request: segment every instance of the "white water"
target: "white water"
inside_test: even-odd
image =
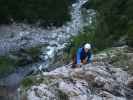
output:
[[[82,18],[81,10],[81,6],[89,0],[80,0],[78,1],[72,5],[71,12],[71,14],[72,20],[66,24],[59,28],[53,27],[49,29],[45,29],[38,27],[33,26],[20,23],[15,23],[11,25],[6,25],[0,26],[0,36],[1,34],[0,41],[0,55],[1,55],[8,52],[12,50],[16,50],[20,48],[33,46],[35,45],[42,44],[46,44],[46,43],[50,45],[55,45],[59,48],[62,48],[62,46],[72,35],[75,35],[79,33],[79,31],[81,31],[84,25]]]
[[[54,53],[63,48],[64,48],[66,43],[72,35],[77,35],[83,28],[85,24],[82,17],[81,10],[82,5],[88,1],[89,0],[80,0],[78,1],[72,5],[71,12],[70,11],[72,19],[72,20],[66,24],[61,27],[58,28],[54,27],[48,29],[44,29],[39,27],[34,26],[21,23],[15,23],[11,25],[4,25],[0,26],[0,55],[2,55],[9,52],[9,51],[16,50],[21,49],[19,48],[30,47],[35,46],[41,44],[48,44],[47,48],[44,48],[44,57],[42,53],[42,58],[47,59],[50,57],[51,58],[53,57]],[[23,78],[28,72],[25,72],[24,70],[24,74],[19,69],[18,73],[14,73],[10,75],[5,79],[4,78],[4,82],[9,83],[9,85],[12,85],[19,84],[20,82]],[[44,62],[46,63],[40,63],[36,65],[37,64],[30,66],[32,67],[37,66],[35,67],[40,66],[39,69],[40,71],[44,65],[45,67],[50,62]],[[15,80],[16,77],[13,76],[17,76],[17,79],[20,79],[13,82],[11,82],[13,84],[10,84],[10,79],[11,80]],[[6,91],[9,92],[8,94],[10,94],[10,92],[11,91]],[[42,64],[47,64],[45,65]],[[21,74],[19,73],[21,72]],[[43,49],[42,50],[43,52]],[[5,96],[6,98],[6,95]]]
[[[46,30],[46,29],[41,28],[33,26],[20,23],[18,24],[15,23],[11,25],[6,25],[0,26],[0,55],[1,55],[8,52],[12,50],[17,50],[21,48],[26,47],[35,46],[39,44],[48,44],[48,46],[43,48],[42,49],[42,53],[40,57],[45,60],[44,61],[43,63],[34,64],[29,68],[34,68],[32,69],[36,70],[48,67],[49,64],[51,61],[52,63],[51,59],[49,63],[48,59],[53,57],[56,51],[57,53],[60,49],[64,48],[66,43],[72,35],[76,35],[81,31],[85,24],[82,17],[81,10],[82,5],[88,1],[89,0],[79,0],[79,1],[75,3],[72,5],[71,14],[72,18],[71,22],[69,22],[61,27],[58,28],[54,27],[51,28]],[[13,74],[9,75],[9,79],[12,76],[14,76],[14,72]],[[26,75],[28,73],[24,73],[24,75],[21,75],[22,77]],[[21,70],[20,71],[21,73]],[[15,74],[16,76],[16,73]]]

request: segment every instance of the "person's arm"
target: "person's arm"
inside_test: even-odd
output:
[[[77,64],[79,64],[81,63],[80,55],[82,48],[79,48],[76,55],[78,56],[76,56]]]

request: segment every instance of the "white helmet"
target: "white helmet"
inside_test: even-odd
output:
[[[91,49],[91,44],[87,43],[84,45],[84,48],[89,49]]]

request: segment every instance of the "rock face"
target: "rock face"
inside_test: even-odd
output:
[[[133,91],[128,85],[127,81],[129,78],[129,74],[124,71],[118,68],[115,68],[109,64],[107,64],[99,62],[99,63],[84,65],[80,68],[74,68],[76,69],[71,68],[71,65],[61,67],[54,70],[50,72],[44,72],[39,76],[36,77],[41,78],[45,81],[46,77],[49,82],[42,81],[40,84],[38,84],[33,85],[27,89],[25,97],[29,100],[132,100],[133,96]],[[130,79],[129,82],[131,83]]]
[[[129,74],[133,75],[133,52],[132,48],[129,47],[125,45],[126,46],[117,47],[113,47],[105,50],[100,53],[96,54],[94,58],[96,61],[101,62],[105,62],[110,64],[118,68],[122,68],[123,70],[128,72]]]

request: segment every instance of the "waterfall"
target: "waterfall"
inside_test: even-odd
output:
[[[12,50],[17,50],[21,48],[29,47],[34,46],[40,44],[58,45],[58,47],[64,46],[63,44],[73,35],[74,35],[78,34],[81,29],[82,29],[84,24],[83,25],[81,10],[82,5],[86,3],[89,0],[78,0],[78,1],[72,4],[71,12],[71,21],[66,23],[66,24],[58,28],[54,27],[53,27],[49,29],[45,29],[38,27],[21,23],[14,23],[11,25],[4,25],[0,26],[0,36],[1,34],[0,41],[0,55],[7,53]]]

